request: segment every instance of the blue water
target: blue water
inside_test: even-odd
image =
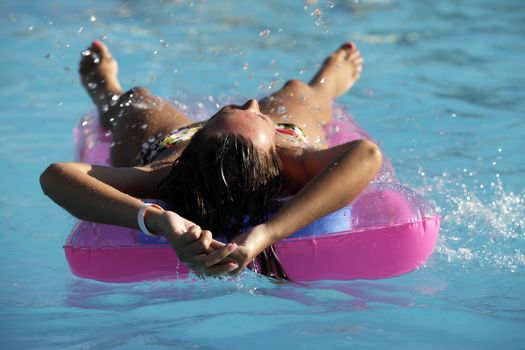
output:
[[[28,2],[11,0],[0,3],[1,86],[0,101],[1,178],[0,210],[0,344],[2,349],[120,348],[231,349],[351,349],[523,349],[525,327],[525,88],[525,6],[522,1],[449,0],[435,1],[323,1],[306,6],[300,1],[121,1],[113,0]],[[436,251],[423,268],[401,277],[380,281],[322,282],[307,285],[277,284],[250,274],[237,281],[187,281],[117,285],[82,280],[71,275],[61,247],[75,220],[41,194],[37,177],[49,162],[72,160],[72,126],[91,106],[77,79],[76,68],[80,50],[96,38],[107,40],[120,63],[120,75],[124,86],[143,85],[162,96],[260,96],[289,78],[309,78],[325,55],[347,38],[357,42],[366,61],[361,80],[350,93],[340,99],[392,160],[400,181],[429,198],[444,219]]]

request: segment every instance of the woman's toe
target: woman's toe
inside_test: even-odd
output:
[[[96,40],[95,42],[94,40],[91,46],[91,50],[92,50],[102,57],[104,59],[110,59],[112,58],[109,49],[103,42]]]

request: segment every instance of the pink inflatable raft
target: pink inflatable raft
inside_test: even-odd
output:
[[[438,236],[440,219],[431,205],[413,191],[394,183],[390,164],[386,161],[376,181],[366,188],[352,204],[315,222],[276,244],[276,251],[289,277],[294,281],[379,279],[396,276],[409,272],[421,266],[432,253]],[[149,237],[139,231],[121,227],[79,221],[67,239],[64,249],[71,271],[77,276],[105,282],[136,282],[146,280],[188,278],[189,270],[178,259],[170,246],[163,238]],[[88,114],[82,118],[75,130],[75,160],[95,164],[108,164],[111,135],[100,128],[95,114]],[[369,138],[343,109],[337,106],[334,110],[338,121],[326,127],[332,146],[355,139]]]

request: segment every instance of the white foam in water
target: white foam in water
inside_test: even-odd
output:
[[[462,268],[478,268],[499,269],[511,272],[523,271],[525,267],[525,255],[521,248],[525,241],[525,190],[520,194],[506,191],[502,182],[498,179],[489,186],[481,188],[478,184],[468,185],[455,181],[447,177],[438,177],[429,180],[424,189],[419,190],[427,193],[428,198],[439,197],[437,209],[443,216],[440,236],[434,258],[449,263],[453,266],[461,265]]]

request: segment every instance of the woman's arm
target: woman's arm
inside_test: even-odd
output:
[[[140,207],[144,204],[141,200],[134,197],[157,198],[157,184],[169,173],[169,167],[154,169],[148,167],[136,168],[118,168],[92,165],[81,163],[56,163],[49,166],[41,175],[40,182],[44,193],[59,205],[78,218],[84,220],[133,228],[138,230],[137,214]],[[213,240],[210,232],[201,230],[198,226],[175,213],[152,207],[148,207],[145,212],[145,225],[153,234],[162,235],[171,243],[180,260],[200,274],[213,275],[226,273],[239,266],[232,262],[219,263],[238,247],[234,244],[226,245]]]
[[[138,228],[136,216],[138,210],[144,202],[134,197],[156,198],[156,186],[167,174],[169,168],[152,169],[147,167],[137,168],[120,168],[101,166],[70,162],[72,163],[55,163],[50,165],[42,174],[40,178],[41,187],[46,195],[70,213],[79,219],[134,228]]]
[[[239,244],[240,249],[230,257],[240,264],[241,268],[233,272],[238,272],[250,261],[265,248],[287,237],[301,228],[326,215],[352,202],[357,195],[365,188],[381,169],[382,157],[380,150],[373,142],[365,140],[355,141],[326,150],[313,151],[306,151],[295,158],[288,171],[293,175],[291,181],[299,187],[306,183],[289,202],[284,205],[274,216],[265,223],[255,227],[235,241]]]

